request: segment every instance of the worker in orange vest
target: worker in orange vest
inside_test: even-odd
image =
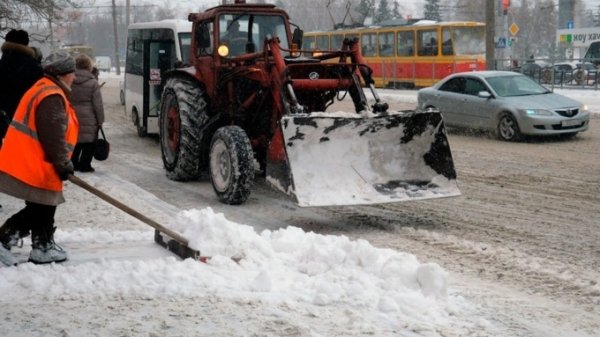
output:
[[[65,201],[63,194],[63,183],[73,172],[73,166],[70,158],[77,139],[79,127],[75,112],[68,99],[71,85],[75,77],[75,59],[67,53],[62,51],[51,54],[43,60],[44,77],[37,81],[24,95],[21,99],[0,150],[0,192],[25,200],[26,207],[10,217],[0,228],[0,261],[7,265],[13,265],[17,262],[9,250],[32,232],[32,249],[28,260],[34,263],[62,262],[68,258],[66,252],[54,242],[54,217],[57,206]]]

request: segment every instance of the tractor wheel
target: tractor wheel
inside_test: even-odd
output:
[[[213,188],[220,201],[226,204],[235,205],[239,205],[246,201],[250,194],[250,186],[251,182],[254,177],[253,152],[249,139],[245,132],[238,126],[226,126],[218,129],[215,133],[212,138],[210,150],[210,175]]]
[[[521,139],[521,135],[518,124],[514,118],[509,112],[504,112],[500,117],[497,128],[498,135],[502,140],[509,141],[517,141]]]
[[[190,79],[178,77],[171,77],[165,84],[162,97],[159,124],[159,133],[163,163],[169,179],[180,181],[196,179],[200,176],[200,170],[201,126],[207,122],[207,102],[204,90]]]

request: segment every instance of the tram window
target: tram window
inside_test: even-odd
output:
[[[362,52],[363,56],[376,56],[377,51],[376,46],[377,48],[376,34],[374,33],[366,33],[361,35],[361,44]]]
[[[414,56],[414,35],[412,31],[399,31],[397,37],[397,52],[398,56]]]
[[[476,27],[455,27],[451,29],[452,35],[453,47],[455,55],[480,55],[485,54],[485,27],[478,26]]]
[[[379,39],[379,56],[394,56],[394,33],[392,32],[384,32],[386,33],[381,33],[378,35]]]
[[[316,39],[316,49],[323,50],[329,50],[329,36],[327,35],[323,35],[321,36],[317,36]]]
[[[308,51],[304,53],[304,56],[312,56],[312,52],[311,51],[316,49],[315,41],[315,37],[313,36],[304,36],[303,41],[303,50]]]
[[[418,56],[436,56],[438,53],[438,36],[437,31],[433,30],[422,30],[417,32],[418,38]]]
[[[333,34],[332,36],[331,34],[330,43],[331,49],[335,50],[340,49],[342,48],[342,44],[344,37],[342,34]]]
[[[444,27],[442,33],[442,55],[453,55],[454,53],[453,48],[453,44],[451,31],[449,27]]]
[[[315,37],[313,36],[304,36],[303,41],[303,49],[309,50],[313,50],[316,48]]]

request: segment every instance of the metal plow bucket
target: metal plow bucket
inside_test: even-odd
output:
[[[373,204],[446,197],[460,195],[456,182],[456,173],[440,112],[394,112],[384,116],[368,117],[347,113],[318,113],[282,118],[282,129],[291,183],[287,193],[294,195],[299,206],[323,206]]]

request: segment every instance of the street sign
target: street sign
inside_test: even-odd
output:
[[[497,49],[501,49],[506,48],[507,42],[505,37],[499,37],[496,43],[496,47]]]
[[[512,23],[509,28],[509,32],[510,32],[512,36],[514,36],[518,33],[519,29],[518,25],[516,23]]]

